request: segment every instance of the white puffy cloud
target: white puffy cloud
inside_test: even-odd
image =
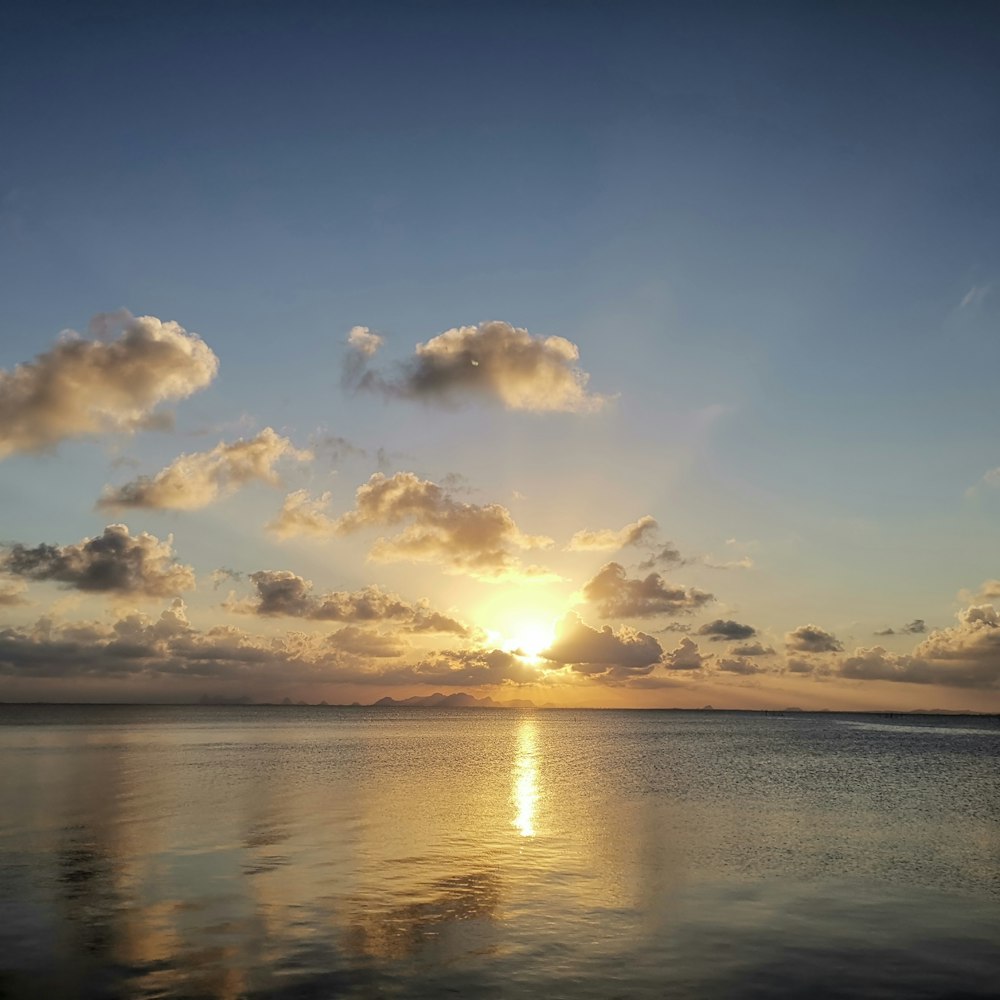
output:
[[[36,581],[53,581],[84,592],[102,592],[151,597],[171,596],[195,587],[195,577],[192,567],[177,563],[172,548],[172,536],[163,541],[146,532],[131,536],[127,525],[111,524],[99,536],[64,546],[41,544],[31,548],[18,543],[8,547],[0,557],[0,569],[13,576]]]
[[[623,566],[615,561],[605,565],[583,588],[584,599],[597,606],[598,612],[603,618],[639,618],[667,614],[681,614],[693,611],[714,599],[713,595],[696,589],[668,583],[657,573],[651,573],[644,578],[629,578]]]
[[[201,508],[253,481],[276,485],[280,482],[275,469],[276,462],[284,458],[306,462],[313,458],[312,452],[295,448],[290,440],[268,427],[251,439],[241,439],[229,444],[221,442],[209,451],[182,455],[152,477],[142,476],[119,487],[107,487],[98,502],[100,508],[139,508],[189,510]]]
[[[652,516],[646,515],[618,530],[606,529],[590,530],[586,529],[576,532],[572,537],[566,547],[566,551],[614,551],[629,546],[642,544],[658,531],[658,523]]]
[[[412,632],[439,632],[465,636],[470,630],[460,622],[431,608],[426,602],[410,603],[375,586],[369,586],[354,592],[337,591],[315,594],[311,582],[288,570],[268,570],[248,574],[257,594],[252,600],[228,604],[230,610],[269,617],[285,616],[322,621],[336,621],[348,623],[392,621]]]
[[[356,326],[350,330],[347,340],[350,349],[366,357],[374,356],[384,343],[383,338],[366,327]]]
[[[843,649],[842,643],[832,634],[815,625],[807,624],[796,628],[785,635],[786,648],[790,651],[809,653],[837,652]]]
[[[510,410],[581,412],[597,411],[607,399],[587,392],[588,374],[578,367],[579,353],[577,346],[562,336],[540,337],[504,322],[494,321],[449,330],[416,347],[414,356],[389,377],[366,367],[369,360],[378,348],[381,340],[364,328],[355,328],[349,338],[350,351],[345,372],[348,383],[395,397],[450,402],[477,397],[494,400]]]
[[[372,527],[405,525],[397,535],[377,539],[370,552],[371,558],[381,561],[403,560],[437,562],[448,572],[466,574],[493,582],[508,579],[535,580],[551,579],[552,575],[536,567],[524,567],[511,550],[549,547],[553,541],[548,537],[526,535],[520,531],[508,509],[498,504],[478,505],[457,500],[446,488],[408,472],[401,472],[389,477],[377,472],[356,491],[355,507],[331,525],[336,534],[347,534]]]
[[[911,654],[893,654],[881,647],[861,648],[842,660],[839,671],[842,676],[857,680],[877,680],[967,688],[992,689],[1000,688],[1000,615],[991,604],[967,607],[957,614],[957,625],[933,631],[917,645]]]
[[[617,679],[624,679],[635,674],[647,674],[662,657],[662,647],[654,637],[626,626],[614,630],[607,625],[598,630],[587,625],[575,613],[569,612],[559,624],[554,641],[540,656],[554,662],[571,665],[579,672],[589,674],[606,674]]]
[[[153,412],[161,402],[183,399],[210,384],[218,369],[218,358],[198,335],[185,331],[179,324],[149,316],[136,318],[125,312],[113,317],[96,317],[93,326],[109,329],[116,323],[122,327],[117,339],[87,339],[67,335],[46,352],[10,371],[0,370],[0,459],[18,452],[35,452],[50,449],[65,439],[113,431],[131,431],[158,421],[162,416]]]

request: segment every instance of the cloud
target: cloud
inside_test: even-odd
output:
[[[770,647],[765,647],[758,641],[731,646],[729,651],[731,655],[743,657],[768,656],[774,655],[775,651]]]
[[[693,611],[714,599],[713,595],[694,589],[665,582],[659,573],[651,573],[643,579],[629,579],[623,566],[616,562],[607,563],[584,587],[583,594],[586,600],[596,605],[600,616],[604,618],[634,618],[651,617],[662,614],[679,614]]]
[[[842,643],[830,633],[814,625],[810,624],[801,626],[786,634],[785,639],[787,650],[809,653],[837,652],[843,649]]]
[[[667,542],[638,565],[639,570],[651,570],[657,565],[668,565],[679,566],[687,563],[691,560],[684,558],[673,543]]]
[[[492,400],[511,410],[533,411],[589,412],[602,408],[607,398],[586,392],[589,375],[578,367],[579,352],[576,345],[561,336],[540,337],[506,323],[496,321],[452,329],[416,346],[415,356],[389,377],[368,368],[368,363],[382,341],[365,328],[355,328],[348,337],[349,353],[345,368],[345,380],[351,385],[393,397],[450,403],[477,397]]]
[[[91,326],[104,336],[94,341],[66,335],[48,351],[8,372],[0,368],[0,459],[13,454],[49,450],[66,439],[112,431],[130,431],[162,422],[163,415],[152,412],[163,401],[184,399],[210,384],[218,371],[218,358],[201,338],[172,321],[164,322],[152,316],[136,317],[123,313],[96,317]],[[117,340],[106,339],[116,324],[122,327]]]
[[[102,535],[65,546],[42,544],[31,548],[18,543],[8,547],[0,558],[0,569],[11,575],[35,581],[53,581],[81,591],[113,593],[151,597],[171,596],[196,586],[193,568],[176,562],[172,548],[172,535],[165,542],[148,533],[130,535],[128,527],[122,524],[113,524],[106,527]]]
[[[336,520],[326,513],[331,500],[331,495],[328,491],[315,498],[311,497],[308,490],[303,489],[287,494],[281,509],[274,519],[268,523],[267,529],[282,538],[301,536],[328,537],[336,534]]]
[[[136,612],[111,623],[96,621],[57,623],[45,617],[31,626],[0,628],[0,680],[42,681],[72,678],[83,680],[117,680],[143,697],[154,691],[162,697],[165,683],[194,682],[202,691],[210,681],[239,683],[244,694],[248,689],[267,696],[297,683],[422,684],[475,686],[538,681],[538,672],[512,654],[497,650],[439,651],[414,664],[383,666],[385,660],[398,659],[405,646],[391,636],[350,625],[329,635],[308,635],[294,631],[277,636],[259,636],[231,626],[218,626],[201,631],[189,624],[184,604],[178,599],[156,618]],[[156,681],[154,688],[143,682]]]
[[[963,590],[959,592],[959,599],[971,603],[986,603],[994,601],[1000,601],[1000,580],[994,579],[984,580],[977,591]]]
[[[899,634],[924,634],[927,630],[924,619],[915,619],[910,622],[902,626],[897,630],[890,627],[875,632],[875,636],[889,636]]]
[[[574,670],[587,674],[606,674],[617,679],[649,672],[662,657],[662,647],[654,637],[626,626],[614,630],[608,625],[599,630],[586,625],[576,613],[569,612],[559,624],[554,641],[550,647],[539,654],[542,658],[558,663],[572,665]]]
[[[706,662],[708,658],[702,655],[696,643],[689,638],[685,637],[676,648],[664,654],[663,661],[667,669],[687,671],[701,669]]]
[[[965,295],[961,301],[958,308],[963,309],[980,304],[992,290],[992,284],[977,286],[972,286]]]
[[[351,350],[365,357],[370,358],[374,356],[384,343],[383,338],[366,327],[360,326],[355,326],[350,331],[347,338],[347,342]]]
[[[331,647],[359,656],[378,659],[397,658],[403,655],[408,649],[407,643],[401,641],[399,636],[364,629],[354,625],[348,625],[327,637],[327,642]]]
[[[736,640],[749,639],[756,634],[756,629],[752,626],[729,620],[717,619],[711,622],[704,624],[697,630],[697,634],[711,637],[712,641]]]
[[[401,472],[389,477],[377,472],[356,491],[354,509],[344,514],[331,526],[336,534],[348,534],[370,527],[406,525],[399,534],[376,539],[369,556],[377,561],[397,561],[402,560],[440,563],[448,573],[462,573],[493,582],[506,579],[535,580],[552,579],[552,575],[536,567],[524,567],[511,550],[549,547],[551,538],[526,535],[519,530],[508,509],[498,504],[478,505],[457,500],[446,488],[407,472]]]
[[[23,605],[27,602],[23,596],[26,586],[22,581],[0,581],[0,607],[9,607]]]
[[[629,546],[640,545],[658,531],[658,523],[652,516],[646,515],[616,531],[611,529],[589,530],[585,529],[577,532],[573,535],[566,547],[566,551],[613,551]]]
[[[142,476],[117,488],[106,487],[98,503],[99,508],[136,508],[190,510],[201,508],[253,481],[276,485],[280,482],[274,466],[282,457],[304,462],[313,459],[313,452],[295,448],[289,439],[281,436],[269,427],[250,440],[241,439],[229,444],[221,442],[209,451],[182,455],[152,477]]]
[[[719,671],[737,674],[747,676],[764,672],[766,668],[744,657],[727,657],[718,659],[716,666]]]
[[[283,616],[323,621],[336,621],[349,623],[393,621],[413,632],[439,632],[467,636],[469,629],[453,618],[433,610],[425,603],[412,604],[373,585],[354,592],[328,592],[314,595],[312,583],[286,569],[252,572],[249,577],[257,592],[253,600],[227,605],[231,610],[268,617]]]
[[[446,650],[437,652],[413,665],[391,675],[393,681],[400,683],[419,683],[438,686],[491,686],[495,685],[536,683],[539,679],[538,671],[515,654],[496,649],[490,650]]]

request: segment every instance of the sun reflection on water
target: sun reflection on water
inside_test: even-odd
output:
[[[538,774],[535,724],[531,719],[524,719],[518,731],[518,749],[512,773],[513,781],[512,797],[515,808],[515,814],[512,824],[518,831],[522,837],[532,837],[536,834],[535,823],[535,813],[538,796]]]

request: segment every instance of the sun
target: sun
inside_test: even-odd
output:
[[[541,653],[553,644],[555,630],[554,623],[524,618],[513,622],[509,629],[502,633],[494,633],[497,645],[506,652],[512,653],[531,663],[538,663],[542,660]]]

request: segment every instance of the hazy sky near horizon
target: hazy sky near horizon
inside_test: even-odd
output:
[[[993,4],[174,4],[158,12],[99,2],[0,14],[0,510],[0,700],[174,700],[208,696],[347,701],[455,690],[559,705],[1000,709],[1000,443],[997,439],[1000,293],[1000,14]]]

